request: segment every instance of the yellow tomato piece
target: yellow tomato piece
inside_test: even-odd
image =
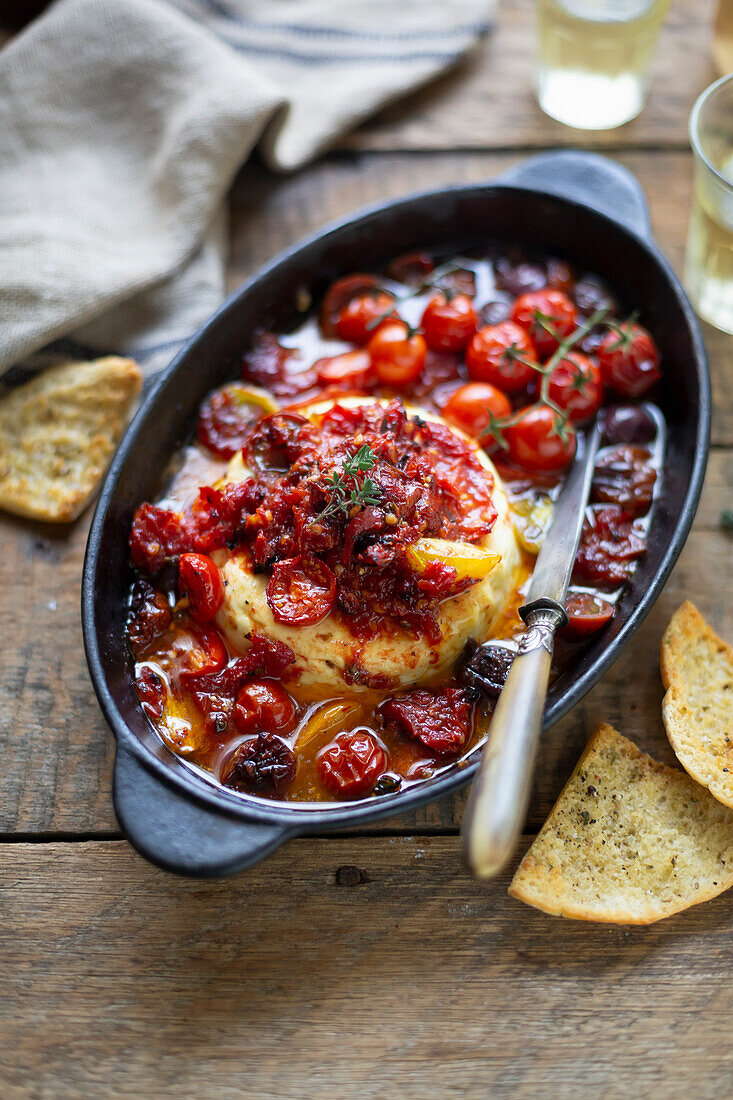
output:
[[[238,383],[233,383],[225,387],[227,393],[231,395],[239,405],[252,405],[263,410],[265,415],[272,415],[278,411],[279,406],[270,394],[266,391],[255,387],[251,387]]]
[[[459,580],[467,577],[482,579],[490,574],[501,560],[501,556],[473,544],[435,538],[420,538],[406,549],[406,555],[411,567],[420,574],[433,562],[440,562],[455,569]]]
[[[320,736],[330,733],[338,726],[342,727],[349,722],[354,720],[362,709],[360,704],[352,702],[328,703],[317,708],[307,721],[298,736],[295,745],[295,750],[301,750]]]
[[[544,495],[537,499],[524,498],[510,502],[513,525],[519,541],[524,550],[533,555],[537,556],[545,535],[550,525],[553,515],[553,503],[549,496]]]

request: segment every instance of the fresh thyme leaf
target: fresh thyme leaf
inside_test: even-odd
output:
[[[354,455],[345,459],[341,468],[341,472],[335,471],[326,482],[326,487],[331,496],[330,501],[316,518],[319,522],[341,512],[346,518],[354,507],[376,506],[381,502],[382,490],[371,478],[366,478],[360,483],[357,475],[371,471],[377,460],[368,444],[363,444]]]

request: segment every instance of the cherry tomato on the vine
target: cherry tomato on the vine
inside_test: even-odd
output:
[[[570,424],[563,425],[557,413],[547,405],[535,404],[522,410],[512,424],[503,429],[503,435],[508,447],[508,458],[524,469],[535,471],[552,471],[561,469],[568,465],[574,456],[576,447],[576,433]]]
[[[570,351],[558,364],[550,374],[548,391],[549,398],[567,413],[571,422],[580,423],[594,416],[602,404],[604,393],[604,388],[600,370],[596,363],[580,352]]]
[[[198,622],[203,623],[213,619],[223,603],[224,589],[219,570],[213,560],[205,554],[195,553],[183,553],[179,561],[179,585],[182,591],[189,599],[189,614]]]
[[[481,437],[489,426],[492,418],[497,420],[510,416],[511,408],[508,398],[502,391],[488,383],[472,382],[458,388],[451,396],[442,411],[445,418],[470,435],[477,439]]]
[[[344,733],[337,736],[332,742],[319,752],[317,759],[317,768],[319,776],[326,787],[339,797],[346,798],[356,797],[368,792],[387,768],[387,757],[383,748],[367,730],[357,730],[349,734]]]
[[[617,331],[609,331],[603,339],[596,352],[604,381],[610,387],[625,396],[636,398],[645,393],[661,376],[659,365],[659,354],[655,341],[649,332],[640,325],[624,323],[619,326]]]
[[[566,338],[577,328],[578,316],[576,307],[567,294],[557,289],[548,288],[521,294],[515,301],[510,315],[512,320],[530,334],[538,356],[543,360],[547,358],[558,348],[559,340]]]
[[[246,734],[263,731],[287,731],[292,728],[296,715],[296,705],[285,689],[275,681],[261,680],[252,680],[243,686],[238,693],[234,713],[234,720],[240,732]]]
[[[312,625],[317,623],[329,613],[336,599],[336,577],[330,568],[316,556],[303,555],[275,563],[266,590],[267,601],[275,619],[281,623],[289,625]]]
[[[523,328],[511,321],[505,321],[498,324],[483,327],[473,337],[466,351],[466,363],[469,375],[473,381],[490,383],[507,393],[517,393],[524,390],[537,373],[530,364],[537,359],[533,343]]]
[[[397,321],[381,324],[369,343],[368,349],[373,367],[380,381],[399,388],[417,379],[421,373],[425,364],[427,349],[424,337],[418,333],[412,333],[404,321]]]
[[[421,322],[427,346],[437,352],[453,352],[463,350],[475,332],[477,325],[477,316],[470,297],[464,294],[450,295],[440,293],[431,299],[424,311]]]
[[[372,336],[381,318],[386,318],[394,303],[393,296],[381,291],[371,294],[362,294],[351,299],[345,306],[338,317],[335,327],[337,336],[342,340],[357,344],[366,344]]]

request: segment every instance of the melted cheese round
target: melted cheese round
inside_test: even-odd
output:
[[[416,685],[452,668],[470,638],[480,642],[490,637],[514,598],[519,581],[520,554],[510,516],[506,495],[494,466],[477,444],[475,453],[494,480],[492,499],[498,515],[491,531],[477,545],[502,558],[490,574],[459,595],[443,600],[436,609],[441,638],[436,645],[390,626],[364,642],[353,635],[344,616],[331,613],[313,626],[290,626],[276,622],[266,600],[267,575],[252,573],[241,556],[220,555],[219,562],[225,585],[225,601],[217,616],[217,624],[236,648],[243,649],[253,631],[284,642],[294,651],[301,684],[322,686],[342,690],[347,685],[358,690],[343,674],[356,665],[366,681],[388,679],[392,688]],[[231,461],[226,480],[239,481],[248,474],[238,455]],[[299,410],[303,415],[315,418],[336,402],[330,401]],[[409,413],[418,412],[423,418],[445,423],[441,418],[411,407]],[[340,404],[365,405],[367,398],[341,399]]]

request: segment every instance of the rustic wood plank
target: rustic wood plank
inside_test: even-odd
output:
[[[232,197],[232,250],[229,271],[229,288],[233,288],[284,247],[301,237],[350,212],[377,201],[452,183],[468,183],[490,179],[521,159],[517,154],[480,152],[436,155],[392,154],[325,159],[306,172],[292,177],[275,177],[264,169],[251,166],[240,176]],[[636,175],[647,193],[655,235],[677,271],[681,272],[692,191],[692,158],[690,153],[654,153],[630,152],[612,156]],[[733,445],[733,339],[703,324],[714,388],[713,443]]]
[[[265,863],[229,881],[208,883],[175,879],[145,865],[124,843],[4,845],[2,851],[0,970],[5,980],[0,1009],[3,1095],[15,1098],[141,1097],[360,1097],[512,1096],[715,1097],[729,1094],[733,1055],[726,1030],[733,1002],[730,944],[733,904],[730,894],[645,930],[609,927],[552,919],[506,896],[507,877],[480,885],[461,871],[456,838],[298,840]]]
[[[342,142],[349,149],[392,150],[511,149],[562,145],[613,148],[620,145],[666,147],[687,145],[687,120],[696,96],[715,78],[710,48],[711,29],[716,0],[675,0],[662,31],[653,65],[653,79],[649,100],[639,116],[621,128],[607,131],[580,131],[563,126],[542,113],[533,94],[534,60],[534,0],[504,0],[499,9],[496,28],[459,67],[424,89],[393,105]]]

